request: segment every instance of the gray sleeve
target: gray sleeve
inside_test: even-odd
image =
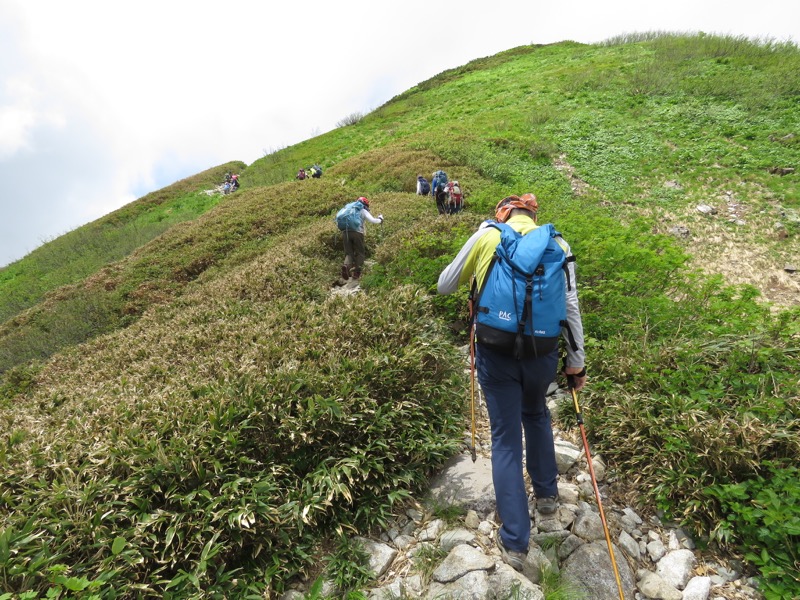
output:
[[[584,335],[578,297],[576,273],[576,263],[572,261],[567,263],[568,267],[568,282],[566,294],[567,304],[567,325],[579,350],[574,350],[569,342],[569,335],[565,328],[561,331],[566,342],[567,356],[567,366],[579,368],[585,366]],[[571,250],[567,250],[567,256],[572,256]]]

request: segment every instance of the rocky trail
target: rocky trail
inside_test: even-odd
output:
[[[553,578],[546,573],[559,573],[562,586],[559,598],[584,598],[588,600],[618,600],[620,595],[578,427],[565,431],[554,428],[559,478],[559,508],[554,515],[540,515],[531,497],[532,539],[523,571],[519,573],[503,562],[493,534],[499,528],[491,474],[491,442],[486,409],[477,390],[476,461],[471,459],[471,430],[468,422],[463,452],[452,458],[430,482],[428,494],[375,538],[358,538],[370,556],[370,567],[376,575],[376,586],[366,592],[370,600],[468,600],[545,599]],[[590,451],[625,600],[755,600],[763,598],[754,581],[743,575],[741,564],[701,552],[681,528],[662,521],[658,516],[624,505],[618,498],[628,496],[622,483],[611,478],[601,457]],[[555,417],[569,392],[552,385],[547,403]],[[306,597],[311,581],[298,583],[283,595],[281,600],[299,600]],[[437,517],[446,507],[460,507],[457,519]],[[327,581],[323,586],[322,597],[337,598],[337,590]],[[347,286],[338,293],[358,293],[357,286]]]

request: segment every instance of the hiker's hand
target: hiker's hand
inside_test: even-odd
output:
[[[584,386],[587,379],[585,367],[564,367],[564,374],[570,378],[573,383],[573,386],[576,391],[580,391]]]
[[[379,214],[378,217],[381,221],[382,222],[383,222],[384,218],[382,214]]]

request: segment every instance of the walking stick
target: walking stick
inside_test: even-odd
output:
[[[576,419],[580,429],[584,447],[586,454],[588,466],[603,526],[609,554],[614,572],[619,594],[620,600],[624,600],[622,585],[617,565],[601,500],[601,497],[593,467],[583,420],[582,414],[574,384],[574,375],[566,375],[568,386],[572,396],[576,413]]]
[[[471,455],[473,463],[477,461],[476,450],[476,431],[475,398],[475,331],[473,298],[474,292],[474,275],[468,300],[469,314],[469,337],[470,359],[470,377],[471,383],[470,390],[471,412]]]

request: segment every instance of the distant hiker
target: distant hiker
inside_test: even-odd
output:
[[[448,179],[447,175],[443,170],[438,170],[433,173],[430,186],[431,188],[431,195],[435,196],[437,188],[441,185],[443,187],[447,183]]]
[[[319,178],[321,177],[323,172],[321,167],[316,164],[309,168],[309,171],[312,178]]]
[[[446,207],[447,193],[443,184],[436,184],[435,192],[433,193],[439,214],[446,214]]]
[[[551,225],[537,226],[536,219],[538,204],[533,194],[506,197],[496,207],[496,223],[487,220],[469,239],[438,278],[438,293],[448,294],[475,278],[471,327],[475,327],[476,370],[489,413],[492,444],[492,469],[498,514],[502,523],[495,540],[506,563],[521,572],[528,551],[531,525],[523,472],[522,434],[524,429],[526,465],[536,498],[536,509],[543,514],[553,514],[558,508],[557,470],[550,413],[544,397],[557,372],[559,336],[567,338],[565,373],[574,376],[575,389],[581,389],[586,381],[583,344],[583,331],[577,296],[574,259],[569,247]],[[528,276],[513,275],[508,256],[524,263]]]
[[[237,174],[233,174],[232,176],[231,174],[230,187],[230,191],[232,192],[236,191],[239,187],[240,186],[239,181],[239,175]]]
[[[336,222],[339,229],[342,233],[345,255],[344,263],[341,268],[342,279],[347,280],[352,276],[355,280],[360,278],[365,257],[365,221],[380,225],[384,219],[383,215],[374,218],[369,211],[370,203],[366,197],[360,197],[355,201],[347,204],[336,214]]]
[[[428,195],[430,192],[430,185],[426,178],[420,174],[417,178],[417,183],[416,194],[424,196]]]
[[[459,182],[455,180],[446,182],[444,190],[446,197],[444,201],[445,214],[454,214],[460,212],[463,206],[463,194]]]
[[[301,180],[307,179],[307,175],[305,169],[301,168],[300,168],[296,176],[296,179]]]
[[[232,174],[231,172],[227,172],[225,176],[224,183],[230,183],[231,181]]]

